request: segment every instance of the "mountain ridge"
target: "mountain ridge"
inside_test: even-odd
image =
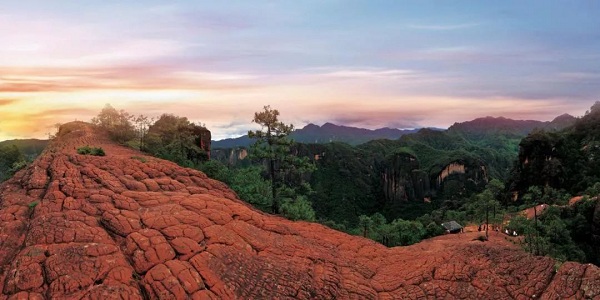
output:
[[[396,129],[387,127],[375,129],[374,130],[335,124],[327,122],[320,126],[310,123],[300,129],[295,130],[290,136],[294,141],[302,143],[325,143],[337,141],[347,143],[353,145],[357,145],[375,139],[396,139],[405,134],[417,132],[419,129]],[[217,149],[241,147],[248,147],[255,141],[244,135],[236,138],[230,138],[217,141],[212,141],[213,148]]]
[[[399,129],[387,127],[375,129],[369,129],[335,124],[327,122],[320,126],[310,123],[300,129],[295,130],[289,137],[300,143],[315,143],[344,142],[354,146],[378,139],[385,139],[396,140],[407,134],[417,133],[419,130],[426,129],[441,131],[463,131],[470,127],[477,127],[479,130],[490,131],[494,128],[498,129],[518,131],[518,135],[525,135],[534,129],[538,129],[557,130],[573,124],[576,118],[568,114],[563,114],[550,121],[526,120],[520,120],[503,117],[493,117],[489,116],[474,119],[470,121],[460,122],[456,122],[447,129],[431,127],[423,127],[411,129]],[[213,149],[221,149],[241,147],[248,147],[255,141],[246,135],[235,138],[229,138],[216,141],[212,141]]]

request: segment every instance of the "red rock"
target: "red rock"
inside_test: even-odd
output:
[[[477,233],[441,236],[409,247],[388,248],[369,240],[334,231],[318,224],[289,221],[254,210],[243,202],[224,184],[208,178],[201,172],[180,167],[172,163],[145,156],[146,163],[132,158],[144,154],[114,144],[102,133],[80,122],[64,125],[72,131],[65,130],[31,166],[0,186],[0,299],[141,299],[145,297],[152,299],[414,299],[422,298],[481,299],[569,298],[594,299],[600,298],[600,270],[597,266],[567,262],[555,271],[556,262],[549,258],[531,256],[505,240],[501,234],[492,233],[489,243],[473,241]],[[98,157],[78,155],[74,150],[82,145],[102,147],[108,156]]]

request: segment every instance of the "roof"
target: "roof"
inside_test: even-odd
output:
[[[451,231],[459,230],[463,227],[455,221],[450,221],[441,224],[446,230]]]

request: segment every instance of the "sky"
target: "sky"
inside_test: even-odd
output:
[[[19,138],[42,138],[55,131],[53,124],[77,120],[89,121],[108,103],[133,114],[156,115],[172,113],[206,125],[215,139],[239,136],[254,128],[251,122],[254,113],[267,104],[279,110],[281,120],[300,128],[309,123],[321,125],[326,122],[373,129],[383,127],[401,128],[442,127],[484,116],[501,116],[517,119],[551,120],[564,112],[580,117],[600,96],[600,1],[378,1],[374,0],[270,1],[21,1],[3,1],[0,11],[0,140]]]

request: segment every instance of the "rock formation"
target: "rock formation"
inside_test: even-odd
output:
[[[207,178],[203,173],[175,165],[114,144],[85,123],[71,123],[64,126],[59,135],[33,164],[0,186],[0,299],[335,299],[378,299],[447,298],[459,299],[600,298],[600,269],[591,265],[564,263],[556,270],[556,261],[545,257],[534,257],[512,246],[501,235],[493,236],[491,242],[472,241],[477,233],[443,236],[408,247],[387,248],[369,240],[334,231],[318,224],[289,221],[256,211],[244,203],[224,184]],[[75,149],[82,145],[104,148],[107,157],[77,155]]]
[[[197,145],[207,153],[207,158],[210,159],[211,155],[211,133],[207,128],[203,127],[196,127],[195,130],[194,134],[198,137],[196,143],[197,141]]]
[[[231,148],[227,149],[216,149],[212,150],[212,154],[211,159],[219,161],[226,165],[233,166],[238,166],[243,165],[243,161],[248,157],[248,150],[245,148]]]

